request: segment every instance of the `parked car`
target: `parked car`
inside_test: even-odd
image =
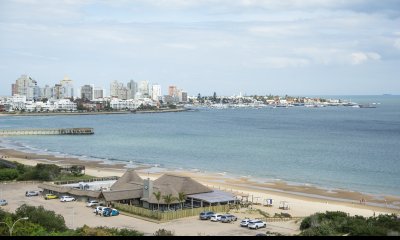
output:
[[[101,215],[102,215],[102,213],[103,207],[101,206],[97,206],[94,210],[93,212],[96,213],[97,216],[98,214]]]
[[[248,223],[248,228],[251,229],[256,229],[266,227],[266,223],[260,220],[253,220]]]
[[[220,214],[216,213],[218,214],[213,214],[210,219],[210,220],[215,222],[220,221],[222,216],[224,215],[222,214]]]
[[[0,199],[0,206],[4,206],[9,204],[8,203],[5,199]]]
[[[102,215],[106,217],[109,216],[115,216],[119,215],[119,211],[116,209],[105,207],[104,207],[102,211]]]
[[[249,222],[253,220],[247,218],[245,219],[244,219],[240,222],[240,226],[243,227],[247,227]]]
[[[213,214],[214,216],[214,212],[201,212],[199,216],[200,219],[203,220],[208,220],[210,219]]]
[[[88,202],[86,206],[88,207],[92,207],[100,205],[100,203],[96,200],[92,200]]]
[[[52,194],[46,194],[44,198],[45,198],[45,200],[53,199],[57,199],[58,197],[56,195]]]
[[[77,200],[73,197],[69,196],[63,196],[60,198],[60,202],[70,202],[75,201]]]
[[[40,192],[41,191],[26,191],[25,195],[26,197],[35,196],[39,196]]]
[[[229,214],[224,214],[226,215],[221,216],[220,221],[224,223],[233,222],[231,221],[236,221],[237,219],[237,217],[233,215]]]

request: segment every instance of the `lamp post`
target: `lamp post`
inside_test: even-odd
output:
[[[10,225],[5,222],[0,222],[0,224],[3,223],[9,228],[9,233],[11,237],[12,235],[13,229],[16,223],[21,220],[27,220],[30,218],[26,217],[22,217],[24,218],[21,218],[15,221],[11,227],[10,226]]]

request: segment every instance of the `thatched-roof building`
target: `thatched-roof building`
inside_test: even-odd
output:
[[[110,191],[91,191],[74,189],[69,187],[62,186],[45,183],[38,187],[62,194],[69,193],[75,195],[81,193],[88,197],[103,200],[108,203],[116,201],[122,203],[140,206],[150,209],[165,209],[169,207],[176,209],[184,205],[192,207],[234,203],[236,200],[233,194],[219,191],[215,191],[203,185],[189,177],[167,174],[163,175],[154,181],[147,179],[143,179],[133,170],[129,170],[110,187]],[[183,194],[185,197],[184,201],[179,201],[178,196]],[[172,201],[166,202],[167,196],[172,197]],[[156,195],[161,197],[157,199]]]

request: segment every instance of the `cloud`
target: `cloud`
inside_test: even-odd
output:
[[[197,48],[198,47],[192,44],[182,43],[166,43],[168,44],[163,44],[166,46],[172,48],[181,49],[185,49],[192,50]]]
[[[249,61],[251,62],[245,64],[245,66],[251,67],[262,68],[267,68],[280,69],[285,68],[302,67],[306,66],[310,64],[310,62],[308,59],[292,57],[267,57],[263,58],[257,59],[254,61]]]
[[[365,52],[367,53],[361,52],[355,52],[350,55],[351,56],[351,60],[352,64],[356,65],[361,64],[367,61],[372,60],[380,60],[381,58],[381,57],[378,53],[372,52]]]
[[[393,46],[398,49],[400,50],[400,38],[399,38],[395,40]]]

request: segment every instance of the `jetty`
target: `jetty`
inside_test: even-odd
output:
[[[29,135],[89,135],[94,134],[94,129],[92,128],[63,128],[61,129],[0,129],[0,136],[10,136]]]

